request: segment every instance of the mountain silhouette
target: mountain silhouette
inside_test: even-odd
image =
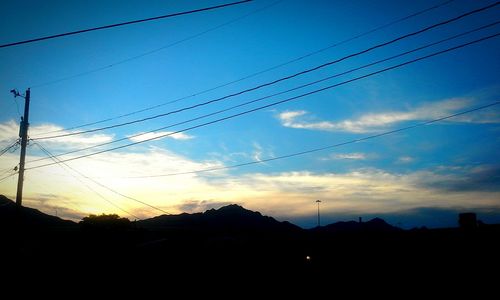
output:
[[[264,216],[259,212],[252,211],[235,204],[231,204],[217,209],[210,209],[202,213],[196,213],[190,214],[184,213],[177,215],[163,215],[144,220],[138,221],[136,226],[140,228],[151,229],[157,229],[173,230],[177,229],[188,230],[217,231],[237,232],[246,231],[282,232],[289,231],[293,232],[302,230],[301,228],[288,222],[280,222],[271,217]]]
[[[375,218],[371,220],[366,222],[349,221],[345,222],[344,221],[333,223],[322,227],[318,227],[311,229],[314,231],[326,233],[330,232],[334,233],[335,232],[389,232],[402,230],[399,228],[391,225],[386,222],[380,218]]]
[[[438,266],[443,270],[456,270],[457,260],[463,266],[488,265],[497,258],[500,247],[498,240],[500,225],[480,226],[473,230],[462,230],[458,228],[435,229],[412,231],[399,229],[378,218],[365,222],[339,222],[308,230],[304,230],[288,222],[282,222],[234,204],[193,214],[163,215],[131,223],[126,226],[95,226],[91,228],[42,213],[35,209],[25,207],[17,208],[14,202],[0,195],[0,256],[9,257],[14,253],[19,253],[28,269],[46,270],[55,267],[66,272],[77,270],[88,270],[94,277],[96,273],[110,274],[89,266],[106,266],[107,270],[126,266],[127,271],[133,270],[138,274],[158,274],[158,270],[168,270],[169,274],[187,274],[189,278],[195,274],[208,279],[221,272],[232,278],[255,273],[260,278],[268,274],[272,283],[279,275],[308,280],[316,279],[318,274],[328,274],[330,279],[332,271],[342,278],[360,278],[360,270],[390,270],[394,275],[409,270],[426,271]],[[123,274],[114,270],[112,274]],[[103,223],[110,218],[102,218]]]
[[[38,229],[48,227],[74,227],[78,225],[72,221],[61,219],[61,218],[49,215],[32,208],[24,207],[17,208],[15,202],[0,194],[0,226],[5,227],[19,225],[19,221],[24,227],[32,227]]]
[[[237,204],[232,204],[215,209],[209,209],[202,213],[183,213],[175,215],[162,215],[134,222],[135,227],[147,230],[189,231],[239,233],[250,232],[258,232],[267,234],[276,233],[295,233],[304,231],[303,229],[287,221],[280,222],[271,217],[263,215],[259,212],[249,210]],[[15,202],[0,194],[0,226],[4,227],[15,224],[17,213],[20,213],[23,226],[43,228],[48,227],[76,227],[77,223],[46,214],[35,209],[22,206],[18,212]],[[309,230],[322,233],[349,232],[388,232],[402,230],[391,225],[379,218],[375,218],[367,222],[342,221]]]

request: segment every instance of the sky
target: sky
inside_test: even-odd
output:
[[[301,88],[297,87],[365,65],[496,22],[500,13],[497,6],[301,75],[202,106],[121,127],[51,139],[38,138],[98,128],[166,113],[243,91],[336,60],[490,4],[495,1],[334,1],[256,0],[231,7],[9,47],[0,48],[0,149],[7,147],[17,140],[24,98],[14,98],[9,90],[31,88],[30,138],[27,157],[23,205],[76,221],[89,214],[116,213],[131,219],[152,217],[164,213],[198,212],[232,203],[308,228],[317,226],[317,203],[320,199],[321,224],[377,216],[403,228],[456,226],[458,212],[473,211],[486,223],[500,222],[500,106],[493,106],[443,121],[290,158],[265,161],[277,157],[351,141],[443,117],[500,101],[500,38],[493,38],[345,84],[342,82],[500,32],[497,24],[411,53]],[[227,3],[223,1],[48,1],[4,1],[0,3],[0,44]],[[58,157],[69,159],[101,150],[162,136],[154,140],[60,164],[28,169],[52,162],[39,146],[56,155],[116,140],[123,141]],[[18,146],[0,157],[0,178],[12,175],[20,157]],[[165,136],[164,135],[314,91],[318,92],[205,126]],[[0,193],[15,199],[17,175],[0,180]],[[156,130],[260,98],[264,99],[188,123]],[[157,106],[151,109],[87,127],[71,128]],[[395,21],[439,4],[443,5],[401,21]],[[259,161],[265,162],[234,168],[229,166]],[[343,84],[320,92],[317,90],[339,83]],[[213,168],[217,171],[188,173]]]

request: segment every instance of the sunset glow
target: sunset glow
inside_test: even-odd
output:
[[[8,48],[0,48],[0,148],[6,148],[18,139],[20,118],[10,90],[31,88],[30,128],[23,205],[76,221],[89,214],[116,213],[133,221],[166,213],[198,212],[232,203],[306,227],[316,226],[316,199],[321,199],[322,224],[368,216],[384,216],[388,222],[407,228],[418,226],[455,226],[458,211],[474,211],[485,221],[500,222],[500,104],[435,123],[356,142],[356,140],[452,115],[499,101],[500,39],[493,38],[317,93],[196,128],[191,127],[326,87],[499,32],[497,25],[357,71],[236,108],[232,106],[278,93],[489,24],[499,18],[498,6],[300,76],[194,108],[187,107],[240,92],[349,55],[492,3],[488,1],[457,1],[331,48],[317,51],[434,5],[435,1],[363,1],[253,1],[246,4],[203,13]],[[156,15],[161,11],[182,11],[224,3],[219,1],[153,1],[145,7],[142,1],[129,1],[117,7],[102,1],[67,2],[43,1],[16,1],[0,4],[1,43]],[[15,200],[19,149],[5,152],[0,158],[0,178],[13,174],[0,182],[0,193]],[[68,162],[36,167],[54,162],[42,148]],[[83,158],[78,157],[131,143],[137,144]],[[75,133],[126,122],[133,123],[82,134]],[[303,151],[345,143],[350,143],[297,156]],[[75,127],[109,118],[117,119],[79,128]],[[122,141],[80,151],[78,150],[117,140]],[[17,97],[21,113],[24,99]],[[43,139],[54,134],[67,136]],[[276,68],[299,57],[304,58]],[[204,115],[228,109],[212,116]],[[293,154],[289,158],[272,159]]]

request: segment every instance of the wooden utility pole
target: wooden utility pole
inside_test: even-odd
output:
[[[23,96],[16,90],[10,91],[13,92],[15,97],[19,96],[25,99],[24,113],[24,117],[21,117],[20,131],[19,135],[21,139],[21,147],[19,169],[18,182],[16,199],[16,203],[17,207],[21,207],[22,205],[23,186],[25,166],[25,162],[26,150],[28,139],[29,116],[30,94],[30,90],[29,87],[26,91],[25,96]]]

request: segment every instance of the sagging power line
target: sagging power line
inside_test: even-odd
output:
[[[37,84],[31,85],[31,88],[37,88],[46,86],[69,80],[80,77],[92,74],[102,71],[136,60],[153,54],[199,37],[201,36],[242,20],[250,16],[265,10],[283,1],[284,0],[279,0],[272,3],[261,8],[255,10],[236,18],[205,30],[187,37],[151,50],[142,53],[99,67],[86,71],[63,77],[49,81]],[[97,124],[102,122],[100,121],[90,124],[92,125]],[[89,126],[88,124],[84,126]]]
[[[382,43],[380,43],[365,49],[328,62],[284,77],[237,92],[221,97],[186,107],[160,114],[130,121],[103,127],[76,132],[75,132],[43,137],[34,137],[33,140],[41,140],[58,138],[100,131],[129,125],[139,123],[158,118],[207,105],[240,95],[282,82],[326,67],[343,61],[366,53],[374,50],[397,42],[402,40],[425,32],[430,30],[459,20],[463,18],[492,8],[499,4],[500,2],[496,2],[487,6],[473,10],[449,19],[434,24],[390,40]]]
[[[151,208],[165,214],[168,214],[168,212],[156,206],[152,205],[148,203],[130,196],[126,195],[115,190],[86,175],[72,167],[67,164],[56,157],[48,150],[37,142],[34,143],[39,147],[48,155],[59,164],[64,164],[68,168],[80,176],[84,178],[89,180],[95,184],[122,197],[136,202],[143,205]],[[114,203],[110,201],[105,199],[105,200],[121,210],[134,217],[139,220],[140,218],[118,206]],[[92,189],[96,194],[97,192]],[[101,194],[101,198],[104,198]]]
[[[397,58],[401,57],[408,54],[458,38],[488,28],[498,25],[500,21],[498,21],[478,27],[474,29],[451,36],[444,39],[421,46],[395,55],[342,72],[317,80],[289,89],[269,95],[248,101],[220,110],[183,121],[175,123],[148,131],[121,138],[107,142],[58,154],[55,156],[59,157],[84,151],[132,139],[154,133],[158,131],[167,129],[209,117],[241,107],[293,91],[332,79],[369,67]],[[30,163],[49,159],[47,158],[39,158],[39,159],[28,161]]]
[[[376,32],[391,26],[441,7],[455,1],[456,0],[450,0],[437,4],[422,10],[403,17],[399,18],[377,27],[341,41],[332,44],[320,49],[310,52],[306,54],[268,68],[228,82],[208,89],[203,90],[187,96],[185,96],[159,104],[147,107],[127,113],[104,119],[92,122],[74,126],[59,130],[51,131],[46,133],[53,133],[67,130],[71,130],[95,125],[119,119],[161,107],[198,96],[251,78],[282,67],[328,50],[342,45]]]
[[[492,107],[500,104],[500,101],[496,101],[485,105],[439,118],[416,124],[368,136],[322,147],[309,149],[304,151],[289,154],[266,159],[261,159],[252,161],[229,166],[218,167],[206,169],[185,172],[162,174],[139,176],[119,177],[125,179],[134,179],[147,178],[166,177],[184,175],[201,173],[217,171],[264,163],[313,153],[343,146],[377,138],[427,125],[450,119],[467,114]]]
[[[0,151],[0,156],[4,155],[6,153],[20,144],[20,140],[19,139],[17,140],[13,143],[1,150]]]
[[[181,130],[132,143],[79,156],[62,160],[63,162],[71,161],[104,153],[121,149],[135,145],[162,138],[175,134],[195,129],[231,119],[257,111],[295,100],[327,90],[353,82],[379,74],[395,69],[423,60],[468,46],[494,38],[500,35],[500,33],[494,34],[452,47],[410,60],[382,69],[335,84],[318,89],[296,96],[262,106],[225,117],[204,123]],[[34,169],[52,165],[55,163],[49,163],[27,168],[28,169]]]
[[[30,39],[21,41],[14,42],[0,45],[0,48],[10,47],[13,46],[30,43],[73,35],[94,31],[113,28],[123,26],[151,21],[173,17],[190,14],[222,8],[236,5],[241,4],[252,1],[253,0],[244,0],[241,1],[225,4],[209,7],[193,10],[175,13],[168,14],[159,16],[136,20],[113,24],[90,28],[86,29],[63,33],[47,36]]]
[[[68,170],[68,173],[75,179],[82,184],[88,189],[102,199],[107,202],[114,207],[127,214],[137,219],[141,219],[137,217],[137,216],[126,210],[112,201],[108,199],[101,194],[79,178],[70,172]],[[55,162],[59,162],[61,161],[54,156],[38,142],[34,142],[34,144],[38,146],[47,156]],[[67,171],[64,167],[65,167],[81,176],[85,178],[85,176],[67,164],[63,162],[62,163],[58,163],[58,164],[63,170]]]
[[[0,178],[0,182],[8,178],[9,178],[18,174],[17,170],[15,173],[8,175],[4,177]]]

